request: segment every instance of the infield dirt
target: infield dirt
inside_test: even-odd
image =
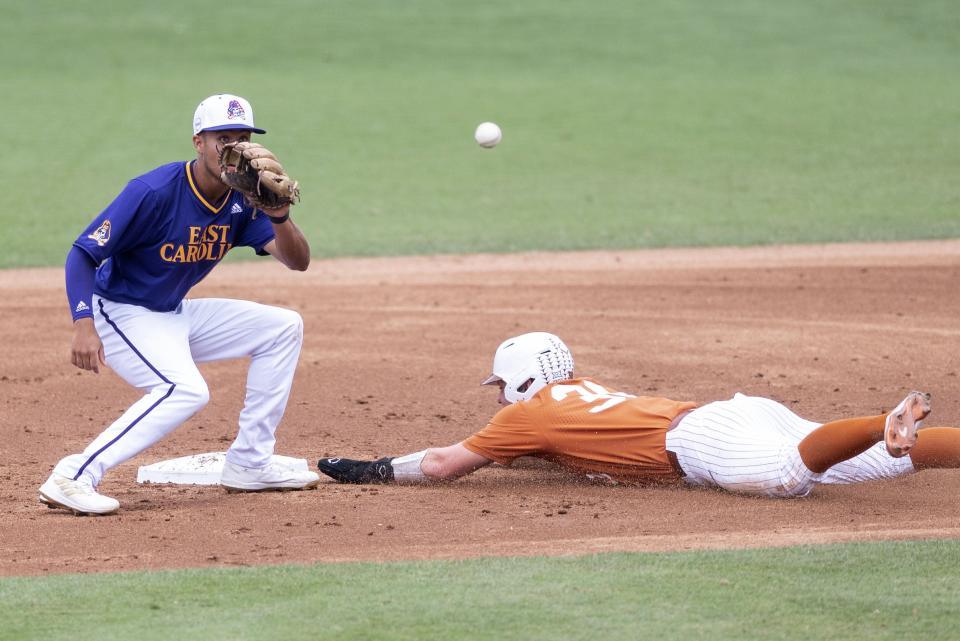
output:
[[[912,388],[933,393],[933,413],[927,425],[960,425],[958,382],[960,240],[918,243],[667,250],[316,261],[306,273],[290,273],[271,260],[221,266],[190,295],[236,297],[295,308],[305,318],[305,342],[290,404],[278,434],[277,453],[315,459],[327,455],[371,458],[456,442],[481,426],[497,410],[495,389],[480,387],[499,340],[523,331],[546,330],[562,335],[577,358],[578,371],[621,391],[703,402],[726,398],[738,391],[777,399],[808,419],[822,421],[889,410]],[[0,375],[2,430],[0,575],[359,560],[378,560],[762,546],[882,539],[957,538],[960,471],[927,471],[894,481],[818,488],[805,500],[763,499],[678,487],[607,487],[588,484],[543,462],[521,460],[511,468],[489,468],[452,484],[427,487],[363,487],[326,484],[307,492],[229,495],[217,487],[137,485],[137,466],[181,455],[224,450],[234,438],[247,364],[236,360],[201,366],[211,391],[211,404],[160,444],[109,473],[99,489],[121,501],[121,513],[113,517],[83,518],[43,508],[36,491],[60,456],[79,451],[139,395],[113,374],[80,372],[69,364],[70,324],[60,269],[0,272],[0,327],[6,340]]]

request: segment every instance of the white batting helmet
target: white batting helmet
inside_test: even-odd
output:
[[[547,384],[573,378],[574,362],[571,352],[558,336],[544,332],[533,332],[511,338],[503,342],[496,350],[493,366],[493,372],[482,384],[493,384],[504,381],[504,397],[511,403],[530,399]]]

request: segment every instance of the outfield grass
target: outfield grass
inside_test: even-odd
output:
[[[502,558],[450,562],[337,564],[99,575],[74,575],[0,580],[0,639],[57,641],[94,637],[97,641],[191,639],[244,641],[271,640],[299,641],[380,639],[421,641],[490,640],[554,641],[639,639],[720,641],[725,640],[957,639],[960,635],[960,591],[955,570],[960,564],[960,541],[881,543],[765,550],[658,554],[608,554],[576,558]]]
[[[467,1],[434,0],[278,0],[268,3],[158,2],[32,0],[0,6],[0,88],[4,96],[6,151],[0,159],[7,201],[0,214],[8,235],[0,266],[60,264],[70,242],[131,177],[166,161],[190,157],[190,123],[196,102],[212,92],[231,91],[250,97],[269,141],[303,185],[304,204],[295,211],[319,256],[600,248],[949,237],[959,236],[957,170],[960,165],[960,14],[951,0],[746,0]],[[481,150],[472,141],[472,128],[483,119],[501,123],[505,141],[494,151]]]

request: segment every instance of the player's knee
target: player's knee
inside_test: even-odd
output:
[[[181,401],[191,405],[194,411],[198,411],[208,404],[210,397],[209,389],[203,378],[197,378],[180,381],[175,383],[174,393]]]
[[[283,335],[288,336],[299,344],[302,344],[303,338],[304,326],[302,316],[296,311],[283,308],[281,316],[280,330]]]
[[[292,317],[291,321],[294,332],[299,342],[302,342],[304,329],[304,325],[302,316],[297,312],[291,310]]]

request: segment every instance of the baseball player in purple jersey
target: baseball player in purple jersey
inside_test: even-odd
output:
[[[252,133],[267,133],[255,126],[252,107],[240,96],[221,94],[206,98],[196,109],[192,128],[196,160],[168,163],[132,180],[74,242],[65,262],[66,288],[74,322],[72,364],[99,373],[100,365],[109,365],[118,375],[145,394],[89,444],[83,452],[62,458],[40,490],[40,501],[50,507],[63,508],[79,514],[108,514],[118,511],[119,502],[95,491],[105,472],[150,447],[206,405],[210,394],[196,363],[235,358],[250,358],[244,409],[240,412],[238,436],[227,451],[221,483],[229,492],[313,488],[319,481],[317,473],[288,469],[272,459],[276,430],[285,410],[302,342],[303,321],[295,311],[245,301],[221,299],[185,299],[186,294],[234,247],[248,246],[259,255],[271,255],[292,270],[306,271],[311,257],[307,240],[289,216],[289,205],[257,215],[240,194],[228,188],[220,179],[219,152],[225,143],[249,140]]]

